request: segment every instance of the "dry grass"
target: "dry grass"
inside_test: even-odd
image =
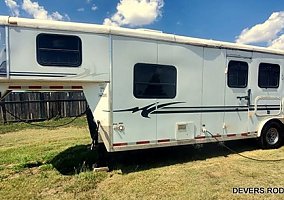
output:
[[[284,199],[284,193],[280,194],[233,194],[233,188],[260,188],[279,187],[284,188],[284,161],[280,162],[257,162],[245,159],[236,155],[227,155],[225,150],[218,150],[216,145],[210,145],[205,147],[205,149],[199,150],[191,149],[193,153],[189,153],[183,150],[190,150],[190,146],[175,150],[177,162],[162,166],[158,163],[152,163],[150,168],[145,163],[138,166],[133,166],[133,171],[128,169],[129,173],[117,173],[101,182],[98,186],[96,195],[98,199],[231,199]],[[277,159],[284,156],[284,146],[280,149],[276,150],[256,150],[244,151],[240,151],[247,156],[265,159]],[[171,153],[165,152],[170,156],[164,155],[162,159],[175,159]],[[245,141],[244,145],[249,149],[253,143]],[[238,142],[231,145],[235,148],[243,142]],[[186,156],[182,158],[179,154],[185,154]],[[212,153],[215,149],[216,153]],[[162,161],[159,158],[158,162]]]
[[[215,144],[206,145],[201,149],[195,149],[191,147],[182,147],[122,153],[112,155],[111,166],[113,170],[108,173],[103,172],[94,173],[90,170],[91,166],[97,159],[97,152],[92,152],[87,148],[90,141],[87,128],[78,126],[52,130],[44,129],[27,129],[0,135],[0,199],[135,199],[267,199],[284,199],[284,194],[233,194],[233,188],[237,187],[248,188],[258,188],[279,187],[284,188],[284,162],[258,162],[245,159],[235,154],[231,154],[225,149]],[[284,146],[276,150],[259,150],[253,141],[240,141],[227,144],[238,151],[248,156],[264,159],[275,159],[284,157]]]

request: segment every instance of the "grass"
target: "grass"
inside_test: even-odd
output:
[[[70,124],[74,127],[84,127],[82,126],[86,125],[86,120],[84,117],[74,118],[76,117],[72,118],[56,118],[49,120],[41,122],[24,122],[14,123],[0,124],[0,134],[4,134],[6,133],[13,132],[21,130],[30,129],[40,129],[45,128],[50,129],[54,129],[63,125],[71,123]]]
[[[92,167],[97,161],[98,156],[96,151],[90,151],[89,146],[90,140],[85,118],[75,119],[75,124],[70,125],[56,129],[32,127],[21,124],[5,125],[6,132],[1,129],[0,140],[0,199],[226,199],[284,199],[284,194],[233,194],[233,188],[264,188],[275,187],[284,188],[284,162],[258,162],[245,159],[235,154],[231,154],[224,148],[215,144],[204,145],[202,149],[196,149],[190,146],[118,153],[112,154],[109,158],[109,166],[113,168],[111,172],[92,172]],[[284,146],[275,150],[259,150],[253,140],[239,141],[227,143],[231,148],[247,156],[263,159],[276,159],[284,157]],[[69,119],[55,122],[44,122],[48,125],[55,123],[67,122]]]
[[[43,129],[41,128],[54,129],[63,126],[64,128],[65,124],[66,124],[73,127],[82,127],[86,125],[86,120],[84,117],[80,117],[76,118],[74,117],[72,118],[55,118],[50,120],[39,122],[24,122],[14,123],[0,124],[0,135],[3,134],[11,132],[15,132],[20,130],[31,129]]]

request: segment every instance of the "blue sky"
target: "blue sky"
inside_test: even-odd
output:
[[[265,46],[284,50],[284,0],[175,0],[76,0],[1,0],[0,3],[0,15],[6,15],[33,18],[57,20],[92,23],[135,28],[146,28],[160,30],[164,32],[201,38]]]

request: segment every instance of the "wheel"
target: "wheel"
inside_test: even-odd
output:
[[[279,122],[272,121],[265,125],[263,129],[262,130],[260,138],[260,144],[262,148],[267,149],[271,149],[278,148],[281,146],[283,138],[284,133],[283,132],[283,125]]]

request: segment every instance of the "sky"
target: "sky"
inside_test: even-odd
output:
[[[53,20],[101,24],[131,28],[140,28],[153,29],[168,33],[192,37],[247,44],[271,48],[284,50],[284,0],[36,0],[0,0],[0,15]]]

